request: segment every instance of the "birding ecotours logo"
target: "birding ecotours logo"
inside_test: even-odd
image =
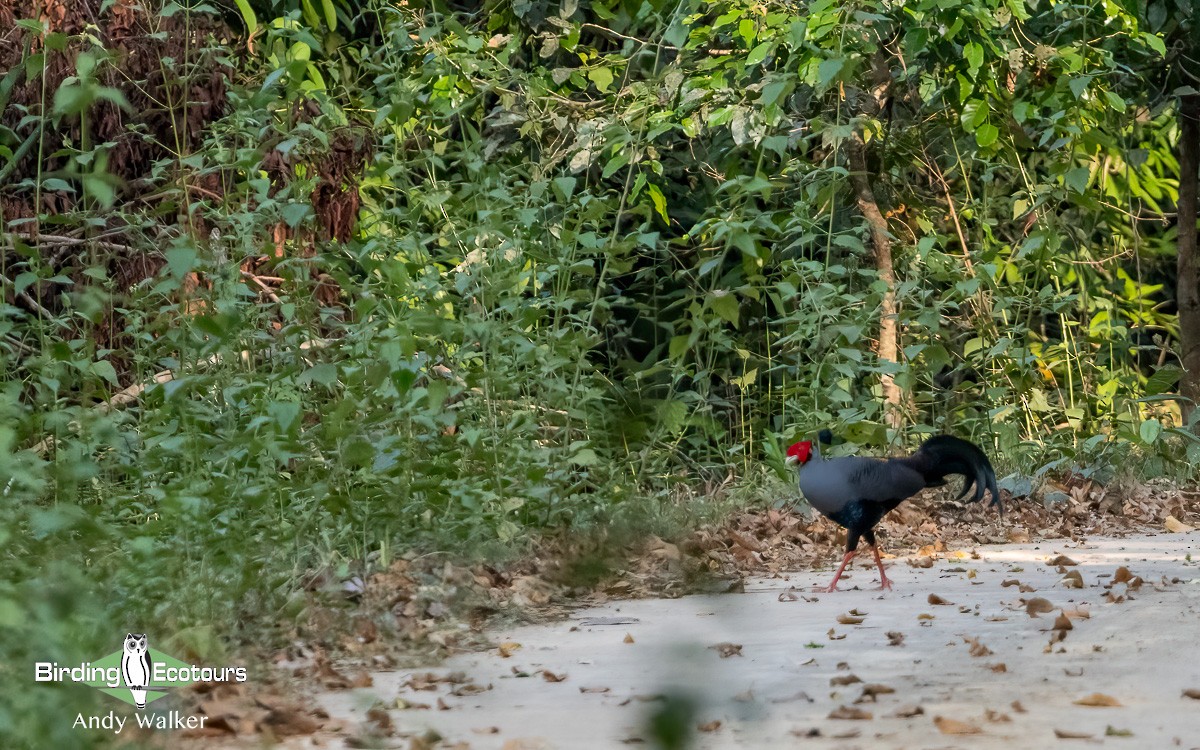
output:
[[[185,687],[197,682],[245,682],[248,676],[245,667],[209,667],[190,664],[148,646],[148,634],[126,633],[120,649],[93,661],[75,665],[63,665],[56,662],[35,662],[35,682],[77,683],[94,687],[143,711],[147,705],[167,696],[171,690]]]

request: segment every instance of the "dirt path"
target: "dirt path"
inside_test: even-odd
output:
[[[326,693],[317,699],[332,715],[360,725],[370,704],[410,706],[388,712],[396,734],[382,739],[382,747],[410,747],[404,736],[432,729],[445,738],[445,746],[513,750],[654,747],[647,719],[668,704],[653,695],[690,696],[696,709],[685,720],[699,748],[944,748],[1069,747],[1200,748],[1200,700],[1184,696],[1184,690],[1200,691],[1200,564],[1199,533],[989,546],[948,554],[928,569],[890,560],[894,591],[879,593],[874,570],[856,564],[838,594],[811,593],[829,571],[747,581],[745,593],[622,602],[579,613],[568,622],[493,633],[500,649],[460,656],[430,670],[375,673],[372,689]],[[1034,618],[1027,614],[1027,602],[1040,596],[1055,608]],[[1145,581],[1112,584],[1121,566]],[[1077,703],[1096,692],[1093,702],[1118,702],[1121,706],[1085,706]],[[1065,609],[1073,629],[1052,630]],[[1069,588],[1063,574],[1080,576],[1084,588]],[[1056,736],[1056,732],[1090,736],[1093,742]],[[1078,565],[1049,565],[1060,554]],[[872,718],[830,718],[862,711]],[[456,682],[433,680],[457,672]],[[931,593],[948,603],[932,604]]]

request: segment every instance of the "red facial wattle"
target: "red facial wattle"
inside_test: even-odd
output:
[[[794,459],[798,464],[802,465],[808,461],[811,456],[812,450],[812,445],[811,441],[803,441],[792,444],[788,449],[786,455],[790,458]]]

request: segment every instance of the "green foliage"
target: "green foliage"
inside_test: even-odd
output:
[[[209,627],[223,638],[270,642],[305,624],[309,601],[299,579],[316,567],[381,565],[412,548],[502,557],[541,529],[597,529],[621,519],[676,527],[694,513],[685,490],[736,476],[747,502],[779,499],[783,449],[793,436],[829,425],[853,443],[878,447],[905,439],[885,429],[877,376],[889,373],[909,396],[907,432],[953,431],[979,440],[1021,472],[1103,468],[1139,454],[1146,474],[1182,475],[1179,458],[1200,456],[1173,403],[1175,318],[1167,308],[1174,235],[1159,222],[1176,200],[1173,110],[1149,101],[1131,66],[1156,61],[1167,51],[1154,25],[1119,5],[925,0],[913,3],[810,1],[800,15],[789,5],[740,2],[488,3],[475,15],[436,3],[238,2],[229,23],[252,38],[228,84],[226,112],[194,143],[180,135],[124,203],[106,166],[111,144],[89,142],[89,119],[99,106],[129,106],[109,75],[115,62],[92,39],[25,126],[81,129],[61,171],[4,188],[19,196],[83,188],[73,212],[32,216],[40,228],[85,227],[78,254],[64,259],[17,219],[0,270],[11,293],[0,310],[0,532],[5,568],[0,591],[1,675],[24,694],[0,708],[0,725],[32,744],[65,748],[88,740],[31,720],[51,700],[24,684],[34,644],[65,660],[99,652],[118,629],[175,633]],[[872,354],[884,294],[841,147],[856,132],[868,142],[871,181],[894,234],[902,360],[885,363]],[[358,221],[349,242],[329,241],[320,197],[334,188],[355,191]],[[0,171],[14,171],[22,135],[0,132]],[[236,54],[216,45],[179,64],[178,75]],[[55,56],[82,44],[22,22]],[[131,282],[121,269],[130,256],[154,258],[154,269]],[[244,268],[264,257],[274,285],[269,296]],[[336,306],[316,292],[322,273],[341,290]],[[147,388],[112,409],[100,404],[139,383]],[[345,156],[354,142],[371,155],[361,170]],[[175,124],[191,104],[169,101]],[[29,48],[29,76],[46,67]]]

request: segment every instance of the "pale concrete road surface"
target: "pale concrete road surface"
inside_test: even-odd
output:
[[[431,669],[375,673],[372,689],[324,693],[317,698],[332,716],[359,724],[371,703],[430,705],[389,711],[397,733],[437,730],[447,746],[464,741],[473,750],[654,748],[646,718],[665,704],[652,696],[683,691],[694,696],[698,707],[689,722],[696,748],[1032,748],[1056,747],[1200,748],[1200,698],[1200,663],[1200,532],[988,546],[948,553],[928,568],[912,567],[903,559],[887,561],[895,589],[880,593],[869,554],[862,554],[836,594],[811,593],[830,578],[831,569],[747,581],[744,593],[621,602],[577,613],[568,621],[494,632],[498,649],[456,657]],[[404,685],[428,670],[439,676],[461,670],[482,693],[440,682],[433,690],[414,690]],[[1079,564],[1061,569],[1078,572],[1084,588],[1072,588],[1050,560],[1060,554]],[[1026,603],[1037,596],[1049,601],[1054,610],[1030,618]],[[1121,565],[1143,582],[1111,584]],[[1051,630],[1062,611],[1070,613],[1071,631]],[[384,738],[382,746],[409,747],[407,738]],[[829,718],[859,710],[872,718]],[[562,681],[550,682],[537,670],[547,670]],[[949,603],[930,604],[931,593]]]

